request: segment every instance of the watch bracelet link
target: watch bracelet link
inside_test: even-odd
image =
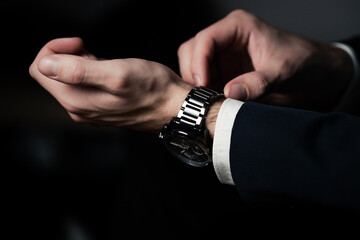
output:
[[[204,123],[206,114],[210,105],[222,95],[208,88],[202,87],[194,87],[189,93],[181,107],[180,111],[178,113],[177,118],[180,124],[191,127],[195,130],[201,131]]]

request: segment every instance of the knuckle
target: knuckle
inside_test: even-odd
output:
[[[72,73],[72,77],[71,82],[74,84],[80,84],[84,82],[86,74],[86,64],[82,64],[84,63],[81,61],[76,61],[72,64],[73,68]]]
[[[64,107],[67,112],[78,115],[81,115],[83,111],[77,106],[76,107],[73,103],[69,102],[63,102],[61,103],[63,107]]]
[[[53,39],[47,42],[45,46],[47,46],[55,44],[58,42],[59,42],[59,40],[63,39],[61,38],[56,38],[54,39]]]
[[[73,121],[80,123],[85,123],[87,122],[86,119],[76,114],[74,114],[70,112],[68,112],[69,115]]]
[[[111,79],[108,84],[109,88],[110,89],[116,93],[121,93],[125,88],[126,90],[127,85],[126,83],[128,78],[125,73],[122,73],[118,75],[118,76]]]
[[[279,74],[278,78],[282,79],[286,79],[293,75],[294,70],[293,68],[293,64],[287,59],[283,59],[279,65]]]
[[[124,90],[125,85],[124,82],[125,82],[123,78],[119,76],[118,77],[113,79],[109,84],[109,88],[113,90],[115,93],[119,93],[123,90]]]
[[[205,39],[207,35],[205,31],[203,30],[199,32],[195,35],[195,38],[194,36],[195,42],[197,42],[202,41],[202,39]]]
[[[194,37],[192,37],[192,38],[183,43],[182,43],[178,49],[177,53],[180,58],[180,55],[183,55],[189,52],[189,51],[192,47],[194,43]]]
[[[194,47],[196,56],[204,57],[207,59],[211,58],[215,47],[216,47],[216,41],[214,38],[213,33],[210,32],[205,29],[198,33],[195,37],[195,47]],[[196,55],[199,54],[201,55]]]
[[[230,12],[228,16],[231,17],[236,17],[241,16],[247,13],[247,12],[241,9],[237,9],[233,10],[232,12]]]
[[[252,14],[242,9],[236,9],[229,13],[228,17],[233,18],[231,17],[238,18],[248,17],[252,16]]]
[[[177,51],[177,56],[180,57],[185,53],[186,48],[188,44],[188,42],[184,42],[186,43],[181,44]]]
[[[130,81],[133,76],[131,74],[131,69],[130,69],[133,65],[132,63],[136,61],[136,59],[127,59],[125,63],[123,60],[113,60],[112,63],[115,64],[117,71],[110,77],[108,82],[107,84],[109,89],[110,89],[116,93],[121,93],[125,90],[126,90],[129,85],[131,81]],[[138,64],[133,64],[136,65]]]
[[[259,95],[262,95],[264,92],[265,94],[265,92],[268,87],[268,82],[264,75],[259,74],[258,77],[258,87]]]
[[[239,9],[232,11],[228,16],[229,20],[232,21],[238,22],[241,21],[247,22],[249,24],[253,24],[256,26],[257,24],[260,20],[257,16],[253,14],[241,9]]]
[[[262,74],[256,72],[254,76],[253,75],[255,82],[254,80],[255,86],[254,84],[253,92],[250,91],[250,95],[254,95],[252,96],[255,97],[261,96],[265,93],[267,89],[269,84],[268,83],[267,78]]]
[[[30,76],[34,78],[35,76],[35,68],[34,63],[32,63],[29,68],[29,72]]]

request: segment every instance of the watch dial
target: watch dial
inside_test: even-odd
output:
[[[172,154],[184,162],[193,166],[201,167],[207,165],[211,161],[208,150],[202,145],[196,142],[182,136],[177,136],[173,135],[171,136],[167,136],[165,140],[165,145]]]

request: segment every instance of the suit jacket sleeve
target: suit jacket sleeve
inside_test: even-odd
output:
[[[246,102],[237,113],[232,131],[230,151],[230,167],[233,180],[243,200],[254,203],[285,203],[291,205],[301,203],[313,203],[325,206],[355,209],[359,211],[360,199],[360,118],[351,115],[340,113],[330,113],[326,114],[288,108],[264,105],[252,102]]]
[[[262,105],[252,102],[245,103],[238,112],[232,130],[230,153],[230,165],[232,178],[240,194],[245,201],[264,204],[275,203],[286,203],[292,205],[300,203],[313,203],[333,207],[347,208],[358,211],[360,210],[360,118],[355,116],[360,114],[360,79],[353,79],[353,83],[349,89],[345,100],[349,101],[344,111],[353,115],[338,113],[330,113],[326,114],[280,107]],[[359,60],[360,44],[360,36],[344,42],[354,49],[355,55]]]

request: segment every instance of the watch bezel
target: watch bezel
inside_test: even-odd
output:
[[[163,140],[165,146],[170,153],[175,157],[181,161],[189,165],[196,167],[204,167],[208,165],[208,164],[212,162],[210,149],[206,146],[206,140],[204,136],[203,140],[201,137],[197,137],[195,133],[187,132],[185,132],[182,130],[176,128],[168,129],[169,126],[165,126],[163,131],[161,135],[161,137]],[[191,141],[191,144],[196,144],[197,147],[201,148],[206,156],[205,160],[200,161],[196,160],[193,160],[187,157],[186,157],[179,152],[174,150],[174,148],[170,147],[170,140],[173,136],[177,139],[186,139],[187,141]]]

